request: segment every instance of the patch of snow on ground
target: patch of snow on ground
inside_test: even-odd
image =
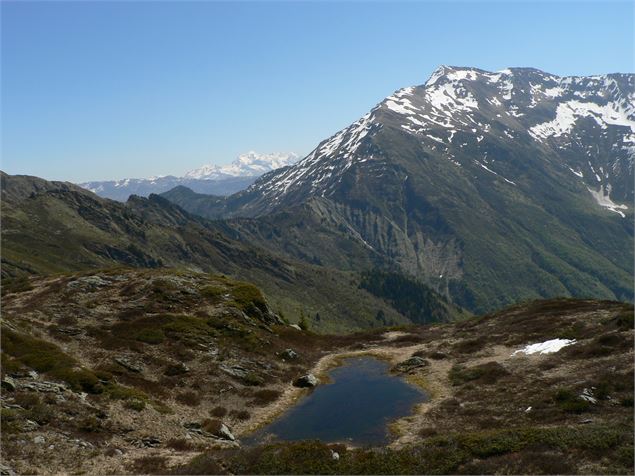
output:
[[[569,166],[569,170],[573,173],[579,177],[583,178],[583,173],[581,172],[576,172],[575,170],[570,167]]]
[[[567,346],[574,344],[577,341],[574,339],[560,339],[558,338],[535,344],[530,344],[526,346],[522,349],[516,351],[510,356],[514,356],[518,354],[524,354],[529,355],[537,353],[542,354],[546,354],[558,352],[558,351]]]

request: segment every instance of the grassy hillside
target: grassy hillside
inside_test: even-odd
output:
[[[612,302],[563,300],[533,302],[458,323],[403,327],[398,331],[381,329],[343,336],[321,335],[294,329],[276,314],[266,296],[255,286],[219,275],[164,269],[117,269],[18,279],[3,287],[2,358],[3,407],[1,412],[3,464],[21,474],[85,473],[150,474],[469,474],[532,473],[633,474],[633,305]],[[431,400],[413,410],[413,414],[391,424],[392,440],[389,447],[371,450],[315,442],[267,444],[249,449],[239,443],[255,428],[279,414],[308,391],[291,386],[293,379],[311,370],[326,382],[326,371],[347,356],[374,355],[397,365],[416,355],[426,363],[401,375],[427,392]],[[553,354],[517,354],[524,346],[559,338],[573,340],[570,345]],[[227,440],[224,426],[237,440]],[[331,449],[341,456],[336,462],[331,456]]]
[[[162,198],[153,195],[150,199],[133,197],[125,204],[100,198],[87,191],[34,178],[15,178],[4,175],[5,191],[2,204],[2,275],[6,278],[35,274],[48,274],[122,265],[145,268],[167,267],[221,273],[257,284],[265,291],[275,309],[295,323],[304,315],[311,328],[323,332],[344,332],[383,325],[375,319],[379,311],[383,314],[387,325],[404,324],[410,322],[388,303],[359,287],[360,277],[357,273],[304,262],[277,254],[272,251],[230,238],[222,224],[193,216]],[[434,301],[441,298],[431,293],[430,299]]]

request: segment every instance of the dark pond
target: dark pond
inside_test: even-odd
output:
[[[427,399],[426,394],[401,378],[388,374],[389,365],[385,362],[369,357],[347,359],[344,364],[330,372],[331,383],[319,386],[278,419],[256,432],[243,442],[247,444],[254,444],[264,440],[276,439],[289,441],[311,439],[318,439],[324,442],[339,442],[362,446],[376,446],[386,444],[389,440],[388,423],[393,420],[411,414],[414,405]]]

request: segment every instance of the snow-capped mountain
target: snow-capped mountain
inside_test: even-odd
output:
[[[531,68],[513,68],[494,73],[472,68],[461,68],[441,66],[423,86],[403,88],[388,97],[355,123],[323,142],[296,166],[271,176],[253,185],[250,191],[261,193],[265,202],[276,206],[300,192],[328,196],[334,193],[343,174],[352,167],[366,162],[380,164],[386,155],[374,138],[385,134],[387,128],[396,129],[423,148],[427,154],[439,154],[457,167],[478,167],[511,185],[515,185],[514,167],[520,172],[519,166],[496,154],[497,148],[514,146],[533,147],[546,158],[551,158],[554,165],[567,170],[589,188],[589,194],[596,198],[598,204],[625,217],[623,211],[633,199],[633,159],[635,155],[635,75],[615,74],[586,77],[560,77]]]
[[[231,177],[250,177],[259,176],[267,172],[293,164],[300,158],[297,154],[291,153],[281,153],[261,154],[252,151],[241,155],[229,165],[221,165],[209,164],[193,170],[185,174],[185,178],[195,179],[216,180]]]
[[[182,185],[200,193],[216,195],[230,195],[246,188],[264,173],[293,164],[299,159],[299,155],[292,153],[281,153],[261,154],[252,151],[241,155],[230,164],[224,165],[208,164],[186,173],[183,177],[167,176],[161,176],[144,179],[137,179],[131,178],[114,181],[108,181],[86,182],[79,185],[103,197],[123,201],[127,200],[130,195],[148,196],[152,193],[158,194]]]
[[[354,270],[379,260],[427,282],[470,310],[481,311],[522,299],[562,295],[633,299],[633,166],[635,155],[635,74],[612,74],[583,77],[561,77],[531,68],[510,68],[495,73],[479,69],[441,66],[424,85],[402,88],[379,103],[359,120],[320,143],[310,154],[293,166],[265,174],[247,189],[220,201],[181,192],[164,195],[185,208],[210,217],[254,217],[258,220],[241,222],[241,232],[249,241],[276,235],[276,247],[301,258]],[[261,245],[273,247],[270,237]],[[284,226],[295,228],[272,234]]]

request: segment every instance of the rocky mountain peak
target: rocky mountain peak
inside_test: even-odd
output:
[[[517,142],[539,149],[559,167],[580,178],[593,191],[612,189],[610,200],[628,201],[632,199],[632,173],[635,142],[635,75],[617,74],[583,77],[561,77],[532,68],[509,68],[496,72],[467,67],[439,66],[424,85],[402,88],[386,98],[356,122],[322,142],[307,157],[291,168],[270,175],[255,183],[250,190],[270,195],[274,203],[280,203],[283,195],[299,191],[324,196],[331,194],[344,173],[354,165],[394,159],[394,155],[387,155],[376,136],[386,137],[386,130],[397,131],[420,144],[428,153],[440,155],[458,167],[479,167],[487,173],[498,176],[509,185],[516,185],[515,177],[506,175],[494,162],[503,158],[492,155],[492,147],[508,147]]]

